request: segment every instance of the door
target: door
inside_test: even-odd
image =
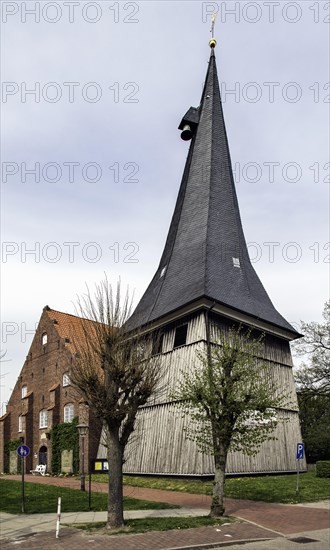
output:
[[[39,464],[42,464],[47,466],[47,448],[46,446],[42,446],[39,451]]]

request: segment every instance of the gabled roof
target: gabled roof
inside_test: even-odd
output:
[[[53,323],[60,338],[66,340],[66,348],[70,350],[72,353],[76,353],[77,348],[84,346],[86,341],[86,334],[95,334],[95,328],[96,322],[91,320],[82,318],[77,316],[53,310],[46,305],[44,312]]]
[[[250,261],[241,222],[222,107],[214,50],[212,49],[204,88],[198,112],[199,119],[194,130],[177,200],[161,261],[155,275],[127,324],[127,329],[130,330],[154,321],[187,304],[204,297],[282,328],[297,338],[298,334],[293,328],[276,310],[266,292]],[[189,110],[186,116],[193,111]],[[181,121],[180,128],[184,127]]]

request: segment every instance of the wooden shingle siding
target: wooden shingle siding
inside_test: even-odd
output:
[[[180,412],[171,403],[141,410],[132,445],[128,447],[124,468],[124,472],[128,473],[186,475],[210,475],[214,474],[213,457],[207,454],[201,454],[198,450],[195,442],[187,440],[184,433],[184,427],[189,422],[189,418],[183,418]],[[229,453],[227,468],[227,474],[265,473],[289,471],[294,471],[296,467],[295,453],[297,444],[300,440],[300,432],[298,414],[282,411],[281,415],[287,420],[283,423],[279,423],[275,433],[276,440],[263,443],[257,455],[251,457],[238,452]]]
[[[153,398],[139,411],[135,431],[126,451],[124,469],[125,473],[185,475],[212,475],[214,470],[212,456],[199,453],[195,442],[189,441],[186,437],[184,429],[190,422],[190,416],[183,417],[181,412],[171,401],[171,392],[176,388],[184,372],[191,372],[199,368],[200,363],[197,354],[198,350],[206,352],[206,333],[204,312],[186,320],[188,324],[187,344],[173,350],[175,326],[170,327],[165,333],[163,353],[157,358],[164,373],[162,384],[163,391]],[[294,471],[296,467],[295,456],[296,444],[301,441],[297,401],[291,363],[290,349],[287,342],[281,342],[276,338],[267,336],[264,348],[264,357],[259,359],[261,369],[263,364],[269,365],[269,373],[282,392],[288,395],[287,404],[277,414],[287,420],[283,423],[279,423],[275,433],[276,440],[265,442],[256,456],[250,457],[238,452],[230,453],[227,466],[227,473],[233,474],[279,472]],[[224,321],[213,326],[213,337],[218,339],[220,331],[228,331],[228,323]],[[98,457],[106,457],[105,448],[101,444]]]

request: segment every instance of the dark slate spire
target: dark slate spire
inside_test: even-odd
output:
[[[186,124],[190,124],[193,135],[176,204],[165,246],[157,272],[128,322],[127,328],[132,329],[153,321],[201,298],[206,298],[254,317],[298,335],[294,329],[275,309],[255,271],[251,264],[242,227],[232,170],[229,148],[223,114],[214,50],[212,45],[211,55],[199,109],[190,108],[178,128],[183,129]]]

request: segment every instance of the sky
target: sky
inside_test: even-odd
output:
[[[329,296],[329,96],[329,1],[242,1],[204,2],[197,1],[91,2],[58,0],[53,2],[1,2],[1,217],[1,350],[5,355],[1,364],[1,409],[2,413],[22,367],[44,306],[74,314],[77,297],[107,276],[114,284],[120,276],[124,289],[128,284],[136,305],[157,269],[170,223],[189,145],[181,139],[177,126],[190,106],[198,106],[207,69],[212,14],[218,12],[215,28],[217,62],[224,112],[243,226],[252,262],[276,308],[298,330],[300,321],[321,320],[322,307]]]

